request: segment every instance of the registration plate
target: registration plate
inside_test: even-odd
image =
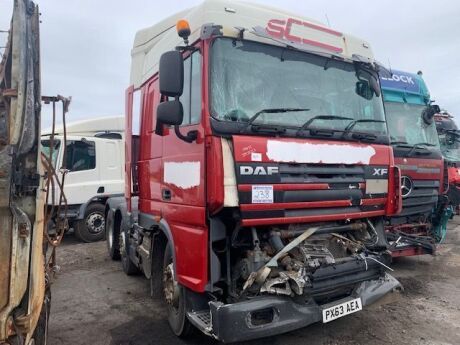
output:
[[[323,323],[326,323],[347,315],[357,312],[362,310],[362,303],[360,298],[355,299],[351,300],[329,307],[322,309],[323,319]]]

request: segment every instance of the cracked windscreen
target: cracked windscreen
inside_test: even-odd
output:
[[[419,143],[427,143],[439,149],[439,141],[435,123],[434,121],[430,124],[425,123],[421,115],[427,106],[423,105],[412,104],[393,102],[386,102],[385,105],[389,133],[392,142],[403,143],[410,145],[415,145]]]
[[[386,134],[386,128],[382,99],[371,90],[370,73],[358,70],[354,64],[281,47],[249,41],[218,38],[212,44],[210,77],[211,83],[211,113],[217,120],[280,126],[299,128],[314,118],[309,128],[324,128],[342,131],[353,121],[360,120],[353,125],[353,131]],[[257,118],[252,117],[260,112]]]

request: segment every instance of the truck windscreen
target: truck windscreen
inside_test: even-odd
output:
[[[391,140],[394,143],[401,143],[411,145],[415,145],[419,143],[427,143],[439,150],[439,141],[435,123],[428,125],[424,122],[421,115],[426,106],[422,105],[393,102],[386,102],[385,104],[387,121]]]
[[[211,113],[216,120],[274,126],[298,129],[308,123],[308,128],[325,129],[342,132],[353,122],[353,132],[387,135],[382,98],[373,92],[369,78],[373,78],[369,72],[358,70],[354,64],[332,58],[315,55],[283,47],[268,45],[250,41],[218,38],[212,44],[210,73]]]
[[[460,162],[460,135],[454,132],[451,133],[447,132],[439,133],[439,139],[441,147],[441,151],[444,157],[448,160],[454,162]]]

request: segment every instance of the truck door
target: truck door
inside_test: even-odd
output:
[[[99,187],[98,183],[100,178],[97,167],[100,163],[102,152],[98,155],[96,153],[96,142],[92,140],[71,140],[67,142],[65,167],[68,171],[65,177],[65,191],[68,205],[82,204],[87,202],[92,197],[98,194],[97,191]]]
[[[192,143],[188,143],[178,138],[173,128],[169,128],[163,137],[163,154],[162,165],[163,169],[161,189],[161,195],[163,207],[163,217],[168,223],[172,232],[176,253],[176,268],[179,282],[196,290],[204,289],[207,275],[207,231],[205,219],[205,155],[204,132],[202,122],[202,57],[200,51],[196,51],[184,58],[184,85],[183,94],[180,98],[184,109],[184,118],[180,130],[185,136],[189,131],[198,130],[198,139]]]

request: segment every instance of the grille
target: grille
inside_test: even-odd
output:
[[[435,180],[413,180],[413,188],[411,192],[407,197],[403,199],[403,206],[402,211],[398,217],[405,217],[427,213],[431,213],[433,208],[436,204],[438,200],[439,192],[440,182]]]
[[[358,214],[362,212],[381,211],[382,216],[386,201],[366,203],[370,198],[384,198],[387,194],[375,194],[371,196],[365,194],[365,186],[366,178],[373,178],[374,166],[358,166],[314,164],[301,164],[283,163],[275,164],[260,163],[259,166],[278,166],[278,173],[271,175],[245,175],[240,173],[240,166],[237,166],[237,180],[239,187],[239,199],[242,210],[241,214],[243,219],[309,217],[348,214]],[[274,186],[273,203],[261,205],[252,204],[252,194],[250,185],[267,184]],[[386,180],[386,176],[380,178]]]

